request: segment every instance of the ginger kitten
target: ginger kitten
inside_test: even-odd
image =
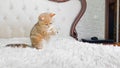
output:
[[[43,43],[42,45],[43,40],[48,41],[49,40],[51,36],[56,34],[56,32],[52,25],[52,21],[51,23],[53,16],[56,14],[52,13],[44,13],[40,14],[40,16],[38,18],[38,22],[35,24],[30,33],[30,37],[32,45],[32,47],[38,49],[42,49],[43,45]],[[31,47],[26,44],[9,44],[5,46],[10,47],[8,46],[13,47],[23,47],[21,48]]]
[[[31,31],[30,36],[32,45],[34,48],[41,49],[43,45],[42,44],[43,39],[44,40],[48,41],[51,35],[55,35],[55,32],[54,27],[53,29],[51,24],[52,24],[51,20],[52,22],[52,17],[56,14],[52,13],[43,13],[38,17],[38,21],[35,25]]]

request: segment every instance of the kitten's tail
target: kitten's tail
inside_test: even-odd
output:
[[[33,48],[33,47],[27,44],[7,44],[6,47],[12,47],[17,48],[15,47],[20,48],[18,47],[23,48],[24,48],[28,47]]]

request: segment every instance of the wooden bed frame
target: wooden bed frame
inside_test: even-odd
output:
[[[86,0],[79,0],[81,4],[81,8],[73,23],[71,27],[70,33],[70,37],[71,36],[77,40],[78,40],[78,35],[76,30],[76,26],[82,17],[86,10],[87,4]],[[68,0],[48,0],[51,1],[60,3],[70,1]]]

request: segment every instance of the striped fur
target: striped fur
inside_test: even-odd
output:
[[[20,47],[22,48],[31,47],[26,44],[7,44],[6,47]]]

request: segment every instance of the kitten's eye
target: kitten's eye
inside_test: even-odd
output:
[[[52,24],[51,22],[50,24]]]

